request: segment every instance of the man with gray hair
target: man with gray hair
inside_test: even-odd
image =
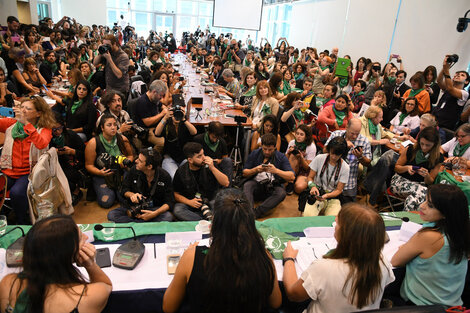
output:
[[[146,93],[139,97],[134,106],[132,114],[134,118],[134,122],[143,127],[149,130],[148,142],[152,143],[157,149],[163,147],[163,140],[154,136],[154,129],[156,126],[165,115],[168,109],[160,101],[165,95],[168,89],[166,84],[160,80],[155,80],[150,85],[149,89]]]
[[[222,72],[222,76],[224,80],[227,84],[225,87],[220,86],[219,88],[219,92],[225,93],[233,99],[238,99],[240,91],[240,84],[236,78],[232,70],[228,69],[226,69]]]

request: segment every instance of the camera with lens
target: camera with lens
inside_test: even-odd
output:
[[[121,164],[124,167],[128,168],[132,167],[133,163],[132,161],[127,158],[123,156],[119,156],[115,157],[107,153],[101,153],[96,159],[97,168],[102,169],[104,168],[114,170],[120,169],[119,168]]]
[[[315,195],[313,195],[309,194],[307,197],[307,201],[309,205],[313,205],[317,200]],[[317,196],[321,197],[326,193],[325,190],[321,187],[317,187],[318,191],[319,191],[319,195]]]
[[[298,155],[300,152],[296,147],[291,151],[292,156],[293,155]]]
[[[173,111],[173,117],[174,117],[176,121],[182,121],[184,118],[184,112],[182,108],[183,107],[179,105],[175,105],[169,110],[172,111]]]
[[[203,198],[201,194],[200,193],[196,193],[195,198],[203,200],[202,201],[202,205],[200,209],[205,220],[212,221],[213,217],[212,211],[211,210],[208,204],[209,202],[210,201],[206,198]]]
[[[98,47],[98,50],[99,54],[103,54],[110,51],[111,49],[110,45],[104,44],[106,45],[102,45]]]
[[[381,66],[379,65],[373,65],[372,68],[374,71],[379,72],[381,71]]]
[[[146,129],[133,122],[134,121],[130,119],[126,122],[131,125],[131,128],[137,136],[137,137],[141,138],[146,137],[148,133]]]
[[[230,47],[231,50],[234,50],[235,48],[235,44],[231,44]]]
[[[453,55],[448,55],[447,58],[447,63],[449,64],[453,63],[457,63],[459,59],[459,56],[456,54],[451,54]]]
[[[272,194],[274,191],[274,180],[270,179],[271,178],[266,178],[266,179],[259,181],[259,183],[264,189],[267,194]]]
[[[135,205],[131,205],[131,206],[126,212],[126,214],[130,217],[135,219],[138,216],[142,214],[142,210],[146,210],[153,207],[153,201],[151,200],[146,200],[142,198],[143,199],[140,199],[139,203]]]

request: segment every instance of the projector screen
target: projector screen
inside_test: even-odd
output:
[[[263,4],[263,0],[214,0],[213,21],[213,26],[215,27],[234,28],[260,31],[261,26],[261,21]]]

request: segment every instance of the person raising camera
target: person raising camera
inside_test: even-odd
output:
[[[124,176],[120,193],[122,197],[126,200],[120,207],[113,210],[108,213],[108,220],[119,223],[138,222],[149,222],[172,221],[173,218],[169,210],[173,208],[174,202],[173,190],[170,176],[166,171],[161,168],[161,155],[150,147],[147,149],[142,149],[135,161],[135,164],[125,176]]]
[[[127,74],[130,62],[129,63],[129,58],[125,52],[121,48],[115,36],[110,34],[104,37],[103,41],[103,45],[99,47],[99,55],[94,58],[93,64],[96,68],[101,63],[102,65],[105,61],[105,68],[106,88],[120,91],[125,95],[127,95],[129,88],[129,78]]]
[[[195,142],[189,142],[183,146],[183,152],[187,159],[176,171],[173,182],[174,190],[174,195],[176,202],[173,212],[177,219],[187,221],[195,221],[203,219],[211,220],[212,216],[213,200],[219,187],[229,187],[229,180],[227,176],[217,169],[212,158],[204,155],[203,145]]]
[[[117,132],[117,122],[115,117],[109,114],[104,114],[97,129],[98,135],[93,138],[87,143],[85,151],[85,167],[92,176],[93,186],[97,196],[97,201],[100,206],[104,208],[109,208],[113,205],[117,195],[116,192],[121,182],[121,167],[125,167],[122,160],[124,155],[129,161],[133,161],[132,149],[128,139]]]

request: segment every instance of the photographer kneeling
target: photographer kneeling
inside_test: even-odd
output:
[[[333,215],[336,216],[341,209],[341,204],[339,198],[343,191],[344,186],[348,182],[349,174],[349,165],[342,158],[346,156],[348,152],[348,147],[346,141],[343,137],[335,137],[328,143],[327,148],[328,153],[317,155],[310,164],[310,172],[308,176],[308,188],[299,197],[299,210],[303,212],[303,216]],[[306,202],[310,205],[306,207]]]
[[[92,176],[93,186],[97,196],[97,201],[100,206],[104,208],[109,208],[113,205],[116,198],[116,193],[121,183],[122,168],[131,164],[133,159],[132,150],[128,139],[117,132],[117,122],[115,117],[109,114],[104,114],[101,118],[99,126],[97,130],[99,134],[90,140],[86,146],[85,153],[85,166],[87,170]]]
[[[150,222],[171,221],[174,219],[169,211],[173,207],[174,203],[173,189],[170,176],[166,171],[161,168],[161,157],[158,151],[150,149],[142,149],[134,165],[124,177],[121,189],[121,194],[126,200],[124,206],[108,212],[108,220],[119,223],[136,222],[142,222],[146,221]]]
[[[176,202],[173,213],[179,220],[190,221],[195,221],[203,219],[212,220],[212,215],[211,208],[213,208],[213,202],[219,186],[226,187],[230,186],[228,177],[218,170],[215,166],[212,158],[205,156],[203,148],[201,144],[193,142],[189,142],[183,148],[184,154],[187,158],[187,162],[180,166],[176,172],[173,180],[174,194]]]

